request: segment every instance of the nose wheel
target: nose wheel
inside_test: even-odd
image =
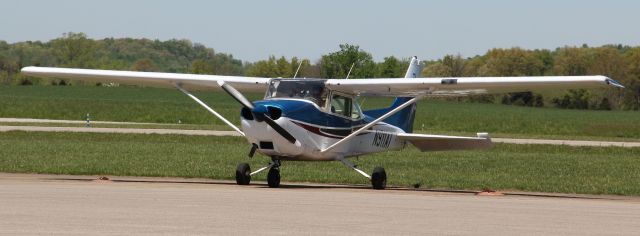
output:
[[[275,166],[270,168],[267,178],[268,186],[272,188],[276,188],[280,186],[280,174],[279,167],[278,167]]]

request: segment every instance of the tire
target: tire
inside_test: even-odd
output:
[[[371,177],[371,181],[373,189],[380,190],[385,189],[386,185],[386,181],[387,179],[385,169],[381,167],[375,167],[372,173]]]
[[[280,186],[280,173],[279,168],[270,168],[270,169],[267,176],[268,186],[272,188],[276,188]]]
[[[251,170],[249,164],[245,163],[241,163],[237,165],[236,174],[236,183],[239,185],[249,185],[251,180],[251,174],[250,176]]]

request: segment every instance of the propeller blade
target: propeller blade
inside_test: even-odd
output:
[[[220,80],[219,79],[218,84],[226,92],[245,107],[253,111],[254,107],[254,106],[252,102],[251,102],[245,97],[237,90],[230,85],[227,84]]]
[[[225,83],[222,80],[218,81],[218,85],[226,92],[245,107],[251,110],[258,120],[263,120],[278,133],[287,140],[292,143],[296,143],[296,138],[294,137],[287,131],[279,125],[267,115],[263,113],[259,113],[253,112],[255,107],[252,102],[251,102],[238,91],[230,85]]]

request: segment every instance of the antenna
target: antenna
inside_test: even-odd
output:
[[[293,77],[294,79],[296,78],[299,71],[304,60],[301,60]]]
[[[348,79],[350,75],[350,73],[351,73],[353,68],[355,64],[355,61],[351,66],[349,71],[348,72],[348,73],[345,79]]]

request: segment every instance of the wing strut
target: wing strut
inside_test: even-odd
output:
[[[378,123],[392,115],[398,112],[404,108],[414,103],[423,98],[426,94],[421,94],[417,96],[397,107],[380,117],[376,119],[364,126],[349,135],[342,139],[325,149],[320,152],[324,153],[351,139]]]
[[[245,136],[244,132],[243,132],[236,126],[214,110],[202,101],[178,85],[174,86],[183,93],[188,96],[202,106],[211,113],[221,120],[240,134],[240,135]]]

